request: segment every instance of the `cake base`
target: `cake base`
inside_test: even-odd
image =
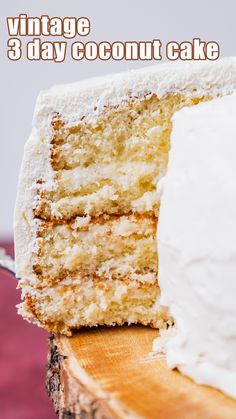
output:
[[[151,352],[153,340],[157,335],[157,331],[147,327],[137,326],[123,327],[82,329],[69,338],[61,336],[54,336],[50,338],[47,378],[47,385],[48,393],[60,418],[64,419],[91,418],[103,418],[107,419],[136,417],[164,419],[168,418],[183,419],[205,419],[232,419],[236,417],[236,402],[216,390],[203,386],[199,386],[176,371],[170,371],[167,367],[164,359],[159,358]]]

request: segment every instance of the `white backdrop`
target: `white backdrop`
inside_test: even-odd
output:
[[[30,16],[40,16],[44,14],[51,16],[86,16],[90,18],[91,24],[91,32],[85,41],[92,40],[98,42],[106,40],[110,41],[123,40],[151,40],[155,38],[161,39],[164,43],[171,40],[181,41],[199,37],[206,41],[215,40],[219,42],[221,47],[221,56],[236,55],[235,49],[236,31],[235,27],[236,5],[236,0],[161,0],[66,0],[40,0],[36,1],[28,0],[9,0],[1,2],[1,85],[1,124],[4,128],[1,132],[0,167],[0,239],[12,236],[12,227],[13,211],[19,170],[22,157],[24,143],[31,129],[31,122],[34,105],[39,90],[46,89],[54,84],[70,82],[88,77],[120,71],[125,69],[144,66],[142,62],[87,61],[75,62],[68,57],[64,63],[36,62],[28,62],[24,60],[16,62],[9,61],[6,55],[8,35],[6,29],[6,17],[26,13]]]

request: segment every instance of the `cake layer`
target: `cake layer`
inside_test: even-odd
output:
[[[98,282],[91,279],[77,278],[72,281],[68,280],[64,280],[52,287],[38,289],[34,287],[30,287],[27,280],[19,282],[24,294],[24,302],[18,306],[19,311],[27,320],[32,321],[52,332],[70,335],[72,329],[84,326],[90,326],[105,325],[112,326],[117,325],[138,323],[155,327],[167,328],[167,315],[165,309],[161,309],[159,302],[159,287],[155,284],[141,284],[137,281],[111,280],[101,280]]]
[[[109,106],[105,107],[103,115],[94,122],[87,122],[84,118],[76,125],[66,128],[63,122],[54,124],[54,135],[52,140],[53,148],[52,156],[53,160],[52,163],[54,170],[67,169],[72,169],[77,166],[84,167],[88,167],[94,164],[108,164],[111,162],[126,162],[140,161],[156,162],[163,153],[168,151],[168,144],[165,138],[166,134],[170,129],[171,122],[170,117],[176,107],[182,108],[185,105],[192,105],[200,100],[196,98],[192,99],[186,97],[182,94],[168,94],[160,99],[154,94],[141,99],[133,98],[128,102],[122,103],[117,106]]]
[[[148,216],[136,216],[131,214],[127,216],[109,216],[91,220],[90,217],[77,217],[73,222],[56,225],[51,222],[42,222],[39,230],[37,244],[38,250],[35,259],[34,270],[38,277],[40,285],[57,282],[67,277],[74,277],[78,275],[85,277],[92,276],[97,281],[108,279],[117,279],[136,280],[153,284],[157,282],[157,274],[156,231],[156,218]]]
[[[53,123],[54,134],[51,143],[51,160],[55,175],[55,186],[52,191],[45,190],[43,182],[41,186],[38,203],[35,211],[35,215],[44,219],[69,219],[76,216],[90,215],[96,217],[104,213],[113,214],[126,214],[131,211],[141,213],[152,211],[157,215],[158,209],[158,200],[156,192],[156,182],[164,175],[167,163],[171,125],[171,118],[174,112],[184,106],[191,106],[201,101],[209,99],[207,95],[201,98],[184,96],[183,94],[168,94],[159,100],[156,95],[151,95],[142,100],[134,99],[130,102],[119,106],[106,108],[103,115],[94,123],[87,123],[84,119],[77,125],[67,128],[61,119],[55,119]]]

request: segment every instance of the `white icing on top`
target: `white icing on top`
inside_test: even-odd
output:
[[[49,189],[53,187],[53,173],[51,169],[49,152],[52,133],[51,120],[55,112],[60,113],[67,126],[78,123],[84,115],[84,121],[96,122],[97,118],[102,114],[105,105],[111,104],[116,105],[131,98],[138,97],[154,93],[160,97],[168,92],[182,92],[186,95],[197,96],[208,93],[214,96],[219,93],[224,94],[232,93],[236,87],[236,58],[226,58],[215,62],[186,63],[180,62],[176,63],[160,64],[151,67],[119,74],[102,77],[62,86],[56,86],[39,94],[35,108],[32,132],[26,145],[19,182],[14,222],[16,266],[17,275],[34,280],[34,274],[32,270],[32,253],[35,248],[35,239],[39,221],[33,219],[33,206],[35,202],[37,188],[41,187],[35,184],[35,179],[42,178],[46,181],[42,187]]]
[[[73,124],[85,116],[90,122],[95,121],[107,104],[116,105],[131,98],[138,97],[142,97],[147,94],[151,94],[155,93],[158,97],[162,97],[166,92],[185,92],[198,96],[208,93],[216,95],[218,93],[226,94],[236,86],[236,57],[231,57],[212,62],[191,62],[163,63],[137,70],[84,80],[70,84],[53,87],[47,91],[42,91],[39,95],[36,105],[33,124],[40,130],[46,130],[50,121],[51,115],[55,112],[61,113],[68,124]]]
[[[176,333],[166,340],[167,360],[170,367],[177,367],[184,373],[195,379],[199,383],[211,385],[236,398],[236,224],[236,94],[193,107],[184,109],[174,115],[168,170],[162,182],[161,204],[158,229],[159,277],[162,304],[167,306],[176,323]]]

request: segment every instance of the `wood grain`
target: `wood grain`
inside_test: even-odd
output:
[[[157,335],[157,331],[147,327],[133,326],[129,327],[101,328],[80,330],[70,338],[58,336],[51,340],[51,349],[49,357],[48,379],[47,380],[49,393],[54,402],[55,407],[61,418],[120,418],[137,417],[161,419],[236,419],[236,402],[218,391],[211,388],[197,385],[177,371],[170,371],[167,367],[165,361],[157,358],[151,353],[153,340]],[[59,362],[53,362],[53,356],[59,359]],[[53,388],[53,380],[56,376],[56,384]]]

